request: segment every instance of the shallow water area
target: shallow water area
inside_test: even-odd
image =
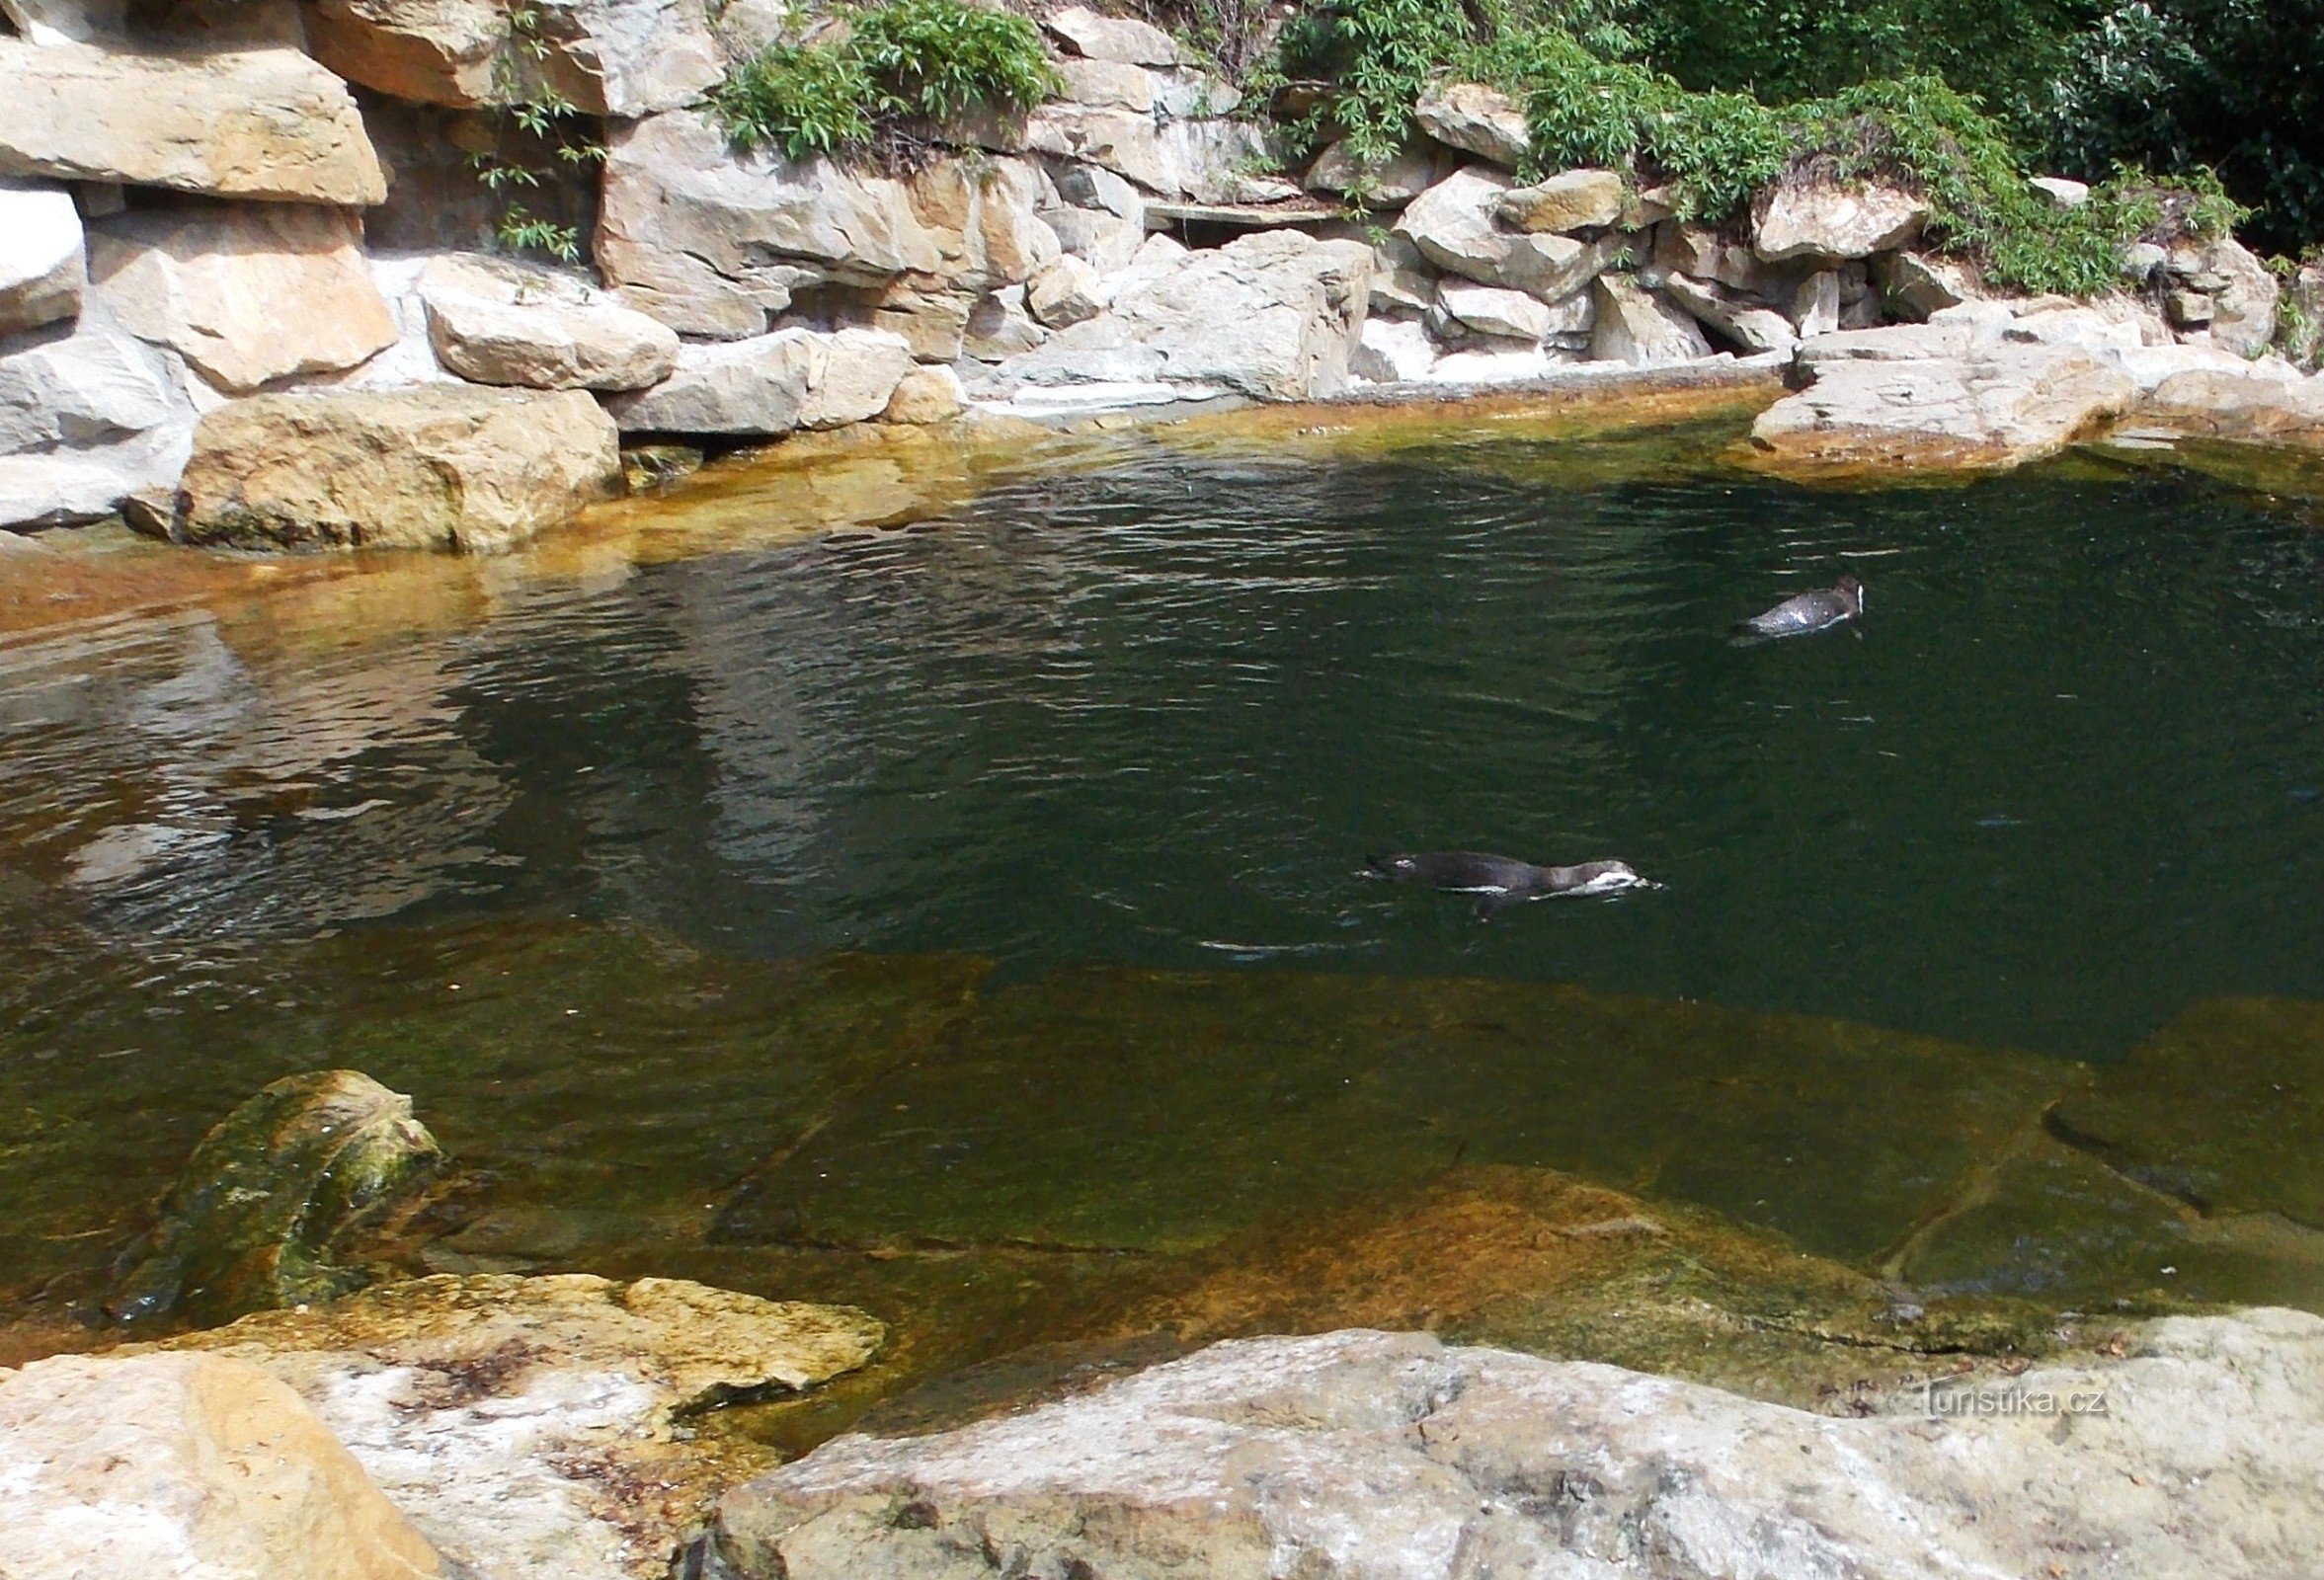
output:
[[[2076,1303],[2324,1299],[2324,1165],[2301,1141],[2324,1122],[2324,545],[2304,509],[2178,472],[2080,461],[1978,485],[1883,493],[1799,490],[1725,468],[1732,421],[1616,435],[1536,422],[1357,423],[1270,414],[1245,423],[974,443],[915,434],[726,464],[509,559],[234,560],[104,538],[0,559],[0,1304],[52,1316],[100,1284],[108,1259],[209,1123],[276,1075],[346,1065],[407,1092],[464,1173],[397,1254],[430,1269],[665,1273],[871,1306],[898,1334],[885,1368],[774,1431],[803,1442],[904,1382],[1225,1302],[1232,1260],[1311,1216],[1374,1212],[1472,1177],[1534,1201],[1550,1173],[1676,1205],[1912,1291]],[[1619,856],[1663,886],[1608,901],[1548,901],[1481,921],[1467,901],[1364,877],[1374,854],[1447,846],[1559,863]],[[1731,622],[1845,573],[1869,586],[1866,619],[1815,639],[1737,647]],[[1453,1315],[1454,1328],[1512,1343],[1574,1322]],[[1279,1323],[1372,1307],[1238,1304]]]

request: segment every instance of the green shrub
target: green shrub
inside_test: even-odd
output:
[[[981,106],[1012,112],[1030,109],[1062,86],[1031,21],[1011,13],[991,11],[956,0],[892,0],[845,14],[849,29],[836,43],[773,44],[737,67],[711,95],[711,107],[734,139],[745,147],[775,146],[794,159],[869,146],[883,130],[909,124],[932,124]]]

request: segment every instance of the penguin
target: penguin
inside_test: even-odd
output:
[[[1737,623],[1736,632],[1744,640],[1770,640],[1821,632],[1848,620],[1861,618],[1865,605],[1865,588],[1854,576],[1844,576],[1831,588],[1797,594],[1759,615]]]
[[[1371,872],[1394,880],[1422,884],[1444,891],[1477,896],[1480,919],[1488,919],[1511,906],[1545,898],[1606,896],[1632,889],[1657,887],[1621,860],[1600,860],[1565,866],[1543,866],[1497,855],[1466,851],[1438,851],[1388,855],[1372,861]]]

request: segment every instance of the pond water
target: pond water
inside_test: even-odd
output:
[[[1819,1249],[1869,1263],[2085,1063],[2104,1068],[2193,1004],[2229,995],[2324,998],[2324,543],[2306,514],[2179,475],[2061,467],[1965,488],[1813,492],[1568,439],[1510,433],[1377,449],[1116,439],[959,490],[905,528],[761,543],[408,598],[395,571],[44,626],[0,644],[0,1198],[15,1296],[90,1267],[223,1109],[286,1068],[350,1063],[417,1096],[422,1117],[494,1179],[500,1237],[472,1228],[465,1265],[599,1265],[682,1239],[733,1279],[740,1250],[903,1243],[1166,1249],[1198,1244],[1301,1192],[1374,1192],[1463,1155],[1575,1166],[1742,1213]],[[1466,846],[1558,863],[1620,856],[1664,886],[1617,900],[1544,902],[1482,923],[1461,901],[1361,877],[1368,855]],[[1870,589],[1862,627],[1771,646],[1732,645],[1730,622],[1847,572]],[[1915,1149],[1887,1079],[1906,1083],[1960,1155]],[[1791,1201],[1736,1158],[1817,1149]]]

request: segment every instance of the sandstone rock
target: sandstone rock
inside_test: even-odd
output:
[[[1026,307],[1036,321],[1051,329],[1063,329],[1095,317],[1103,310],[1097,274],[1092,267],[1077,257],[1063,257],[1051,263],[1027,284]]]
[[[975,294],[1027,280],[1061,252],[1060,236],[1039,214],[1050,193],[1039,168],[1021,159],[1000,158],[971,163],[948,157],[911,176],[906,186],[913,212],[934,246],[940,258],[932,273],[947,290]]]
[[[1717,231],[1705,226],[1673,221],[1657,225],[1651,263],[1666,274],[1685,275],[1701,280],[1716,279],[1726,245]]]
[[[1814,385],[1772,406],[1756,421],[1752,436],[1760,464],[1774,471],[1804,475],[1887,475],[1916,470],[2001,470],[2056,452],[2127,409],[2136,387],[2117,361],[2077,348],[2031,345],[1983,347],[1966,357],[1889,361],[1844,360],[1818,364]]]
[[[1963,319],[1942,319],[1924,324],[1891,326],[1866,331],[1845,331],[1823,335],[1800,345],[1799,361],[1803,368],[1816,371],[1827,363],[1849,360],[1902,361],[1966,357],[1974,348],[1996,337],[1987,327]]]
[[[2196,290],[2182,288],[2170,292],[2166,300],[2166,307],[2171,323],[2181,328],[2192,329],[2207,328],[2214,317],[2212,298]]]
[[[1162,30],[1132,18],[1105,17],[1083,6],[1068,6],[1048,14],[1043,25],[1086,59],[1164,68],[1180,63],[1181,56],[1175,41]]]
[[[28,182],[0,179],[0,336],[77,316],[87,274],[81,220],[69,191]]]
[[[1615,249],[1604,240],[1591,244],[1562,235],[1510,233],[1494,225],[1493,210],[1509,184],[1506,177],[1472,166],[1429,189],[1405,208],[1394,232],[1412,242],[1428,261],[1441,269],[1485,283],[1526,291],[1547,302],[1557,302],[1583,288],[1609,262]]]
[[[425,547],[490,551],[516,545],[620,487],[617,431],[595,400],[583,391],[533,392],[444,384],[400,391],[263,396],[230,404],[202,419],[183,483],[186,541],[253,547]]]
[[[211,1356],[147,1354],[127,1358],[65,1356],[0,1374],[0,1570],[23,1580],[77,1580],[81,1577],[183,1574],[230,1580],[416,1580],[446,1573],[441,1557],[291,1389],[247,1362]]]
[[[1086,262],[1101,277],[1126,269],[1147,236],[1142,220],[1123,218],[1101,208],[1070,207],[1043,211],[1042,218],[1057,238],[1063,252]]]
[[[1175,197],[1185,192],[1162,150],[1153,116],[1115,109],[1096,109],[1053,102],[1039,107],[1024,119],[1021,147],[1056,157],[1099,166],[1155,192]]]
[[[1375,312],[1398,310],[1425,312],[1434,306],[1438,289],[1438,279],[1415,244],[1406,236],[1391,234],[1374,245],[1374,265],[1370,297],[1370,309]]]
[[[679,353],[678,335],[657,320],[619,304],[571,276],[483,255],[454,255],[431,261],[422,272],[417,285],[425,308],[431,345],[444,368],[478,383],[548,389],[629,390],[648,387],[671,375]]]
[[[149,342],[176,350],[218,389],[245,394],[280,378],[351,368],[397,341],[397,324],[363,265],[361,221],[348,210],[286,204],[146,210],[108,221],[90,239],[90,269],[94,286],[127,328]]]
[[[1421,144],[1408,145],[1385,161],[1370,165],[1358,158],[1344,138],[1327,146],[1306,173],[1305,185],[1312,191],[1361,198],[1368,206],[1381,210],[1403,206],[1448,173],[1442,150]]]
[[[930,425],[950,421],[964,410],[968,400],[958,377],[950,367],[924,366],[912,369],[900,380],[881,418],[885,422],[912,425]]]
[[[1068,58],[1057,63],[1064,85],[1063,99],[1094,108],[1112,108],[1150,115],[1156,104],[1154,77],[1140,66],[1102,60]]]
[[[1590,347],[1592,359],[1646,367],[1712,356],[1712,349],[1692,317],[1640,285],[1631,276],[1600,275],[1594,282],[1595,316]]]
[[[901,182],[853,175],[829,160],[790,161],[768,151],[739,153],[704,114],[681,110],[610,129],[595,256],[607,281],[638,307],[683,334],[734,340],[759,335],[789,302],[794,288],[831,282],[877,287],[909,272],[936,274],[944,257],[918,219]]]
[[[172,1343],[263,1368],[304,1398],[427,1538],[463,1575],[623,1580],[662,1573],[679,1536],[697,1521],[719,1486],[767,1462],[765,1452],[686,1440],[685,1417],[722,1402],[797,1392],[863,1366],[884,1340],[881,1324],[854,1308],[772,1302],[681,1280],[445,1275],[380,1287],[327,1307],[266,1313]]]
[[[1512,189],[1502,194],[1495,208],[1500,219],[1516,230],[1532,232],[1565,232],[1613,225],[1623,217],[1626,189],[1623,178],[1614,171],[1583,169],[1564,172],[1533,186]]]
[[[914,360],[909,345],[900,336],[858,328],[825,333],[790,327],[752,340],[682,347],[672,378],[654,388],[613,398],[607,403],[622,431],[772,437],[804,428],[830,428],[873,418],[883,410]]]
[[[1745,300],[1734,300],[1718,287],[1682,274],[1666,276],[1661,292],[1708,328],[1748,353],[1791,353],[1800,343],[1792,324],[1781,314]]]
[[[867,315],[860,321],[843,312],[823,328],[866,327],[898,336],[906,342],[917,361],[948,364],[963,356],[968,324],[975,305],[975,296],[962,292],[921,290],[902,280],[877,294]]]
[[[1763,198],[1755,215],[1754,249],[1761,259],[1776,261],[1798,258],[1858,259],[1907,244],[1916,237],[1928,211],[1926,199],[1893,188],[1876,185],[1843,185],[1786,177]]]
[[[1538,343],[1551,333],[1553,322],[1551,309],[1534,297],[1521,292],[1456,281],[1445,281],[1439,292],[1439,302],[1445,312],[1480,334]]]
[[[538,0],[521,38],[512,26],[510,8],[477,0],[320,0],[308,27],[316,56],[343,77],[400,98],[460,109],[513,102],[540,83],[587,114],[635,118],[685,106],[723,78],[725,61],[699,0]]]
[[[295,49],[219,52],[184,59],[121,53],[76,45],[38,46],[0,37],[0,78],[11,90],[0,98],[0,175],[39,176],[162,187],[199,194],[352,206],[375,205],[386,196],[385,181],[355,105],[341,80]]]
[[[1531,147],[1524,113],[1510,98],[1497,90],[1474,83],[1436,84],[1422,94],[1413,112],[1421,129],[1436,140],[1511,170],[1521,166]]]
[[[1842,1574],[1883,1580],[1939,1574],[2068,1572],[2098,1551],[2124,1574],[2260,1577],[2298,1571],[2324,1529],[2312,1466],[2324,1447],[2324,1322],[2301,1312],[2266,1310],[2154,1324],[2126,1357],[2044,1367],[1987,1392],[2032,1404],[1992,1408],[1937,1384],[1868,1400],[1864,1418],[1825,1417],[1606,1366],[1441,1346],[1432,1336],[1359,1331],[1233,1342],[1020,1415],[916,1439],[843,1438],[727,1496],[719,1510],[716,1550],[745,1579],[971,1573],[976,1565],[1152,1580],[1187,1572],[1401,1578],[1478,1572],[1585,1576]]]
[[[964,355],[980,361],[998,362],[1039,347],[1048,339],[1049,333],[1031,318],[1024,305],[1025,287],[1019,285],[985,297],[973,308],[964,339]]]
[[[628,493],[634,496],[652,493],[673,486],[699,471],[706,460],[705,452],[698,446],[671,443],[651,443],[623,447],[621,454],[624,482]]]
[[[141,1319],[184,1309],[214,1318],[270,1305],[333,1299],[368,1281],[360,1270],[333,1265],[348,1232],[407,1192],[441,1162],[441,1148],[412,1115],[411,1101],[355,1070],[329,1070],[281,1078],[240,1106],[205,1135],[159,1210],[157,1224],[127,1258],[105,1306],[120,1320]]]
[[[1341,386],[1368,308],[1371,250],[1352,241],[1318,241],[1291,230],[1256,232],[1213,251],[1156,255],[1157,268],[1134,269],[1117,282],[1113,302],[1103,314],[1056,334],[1038,349],[1007,359],[999,370],[1009,382],[1034,385],[1160,381],[1205,390],[1232,389],[1263,399],[1296,400],[1328,393]]]
[[[1833,333],[1841,328],[1840,280],[1835,271],[1823,270],[1809,275],[1801,280],[1793,293],[1790,304],[1790,318],[1801,339],[1805,340]]]
[[[1155,146],[1162,173],[1156,191],[1182,194],[1201,203],[1262,204],[1295,199],[1302,195],[1297,182],[1269,173],[1281,167],[1278,151],[1263,128],[1246,121],[1213,118],[1170,120],[1156,131]]]
[[[0,0],[0,18],[20,37],[40,44],[98,42],[118,39],[126,31],[127,11],[125,0]]]

